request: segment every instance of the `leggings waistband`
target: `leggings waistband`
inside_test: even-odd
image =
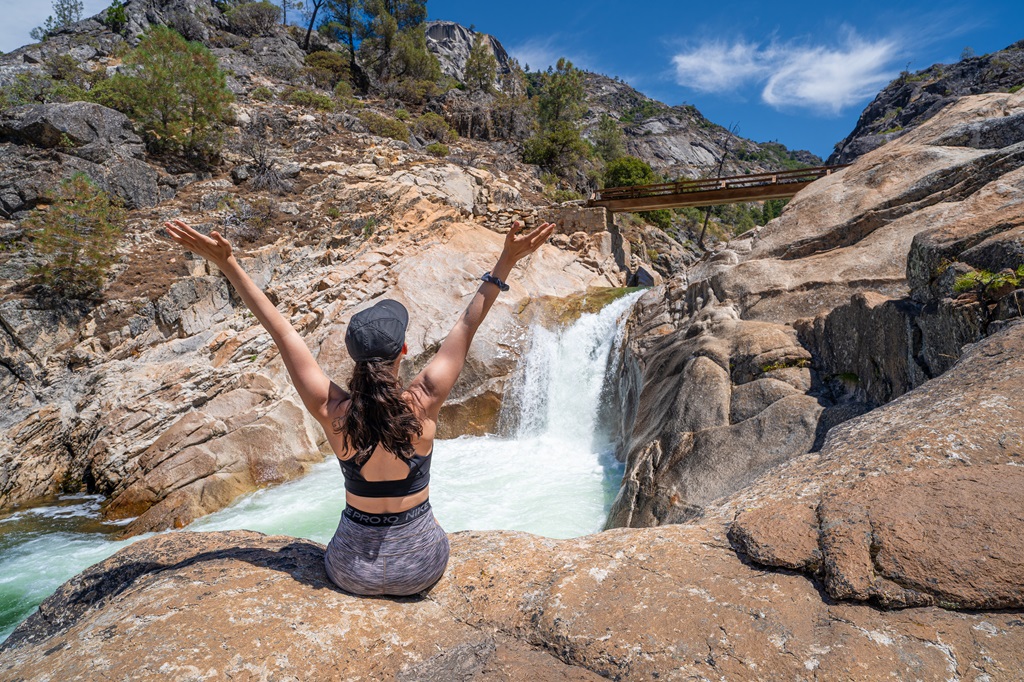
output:
[[[395,526],[407,524],[429,512],[431,508],[428,500],[412,508],[401,512],[391,513],[367,513],[350,506],[345,507],[343,514],[355,523],[367,526]]]

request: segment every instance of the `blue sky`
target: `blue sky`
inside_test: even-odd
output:
[[[428,0],[429,18],[455,20],[496,36],[512,54],[534,69],[547,66],[559,56],[568,56],[577,66],[623,79],[647,95],[669,104],[694,103],[710,120],[725,126],[737,122],[741,136],[760,141],[777,140],[794,149],[808,149],[824,158],[853,128],[861,111],[885,85],[903,69],[917,70],[939,62],[955,62],[968,45],[979,55],[998,50],[1024,38],[1024,4],[1021,0],[902,2],[866,0],[859,2],[684,2],[664,0],[626,3],[598,0],[581,3],[523,0],[506,4],[474,0]]]
[[[686,3],[666,0],[626,3],[598,0],[588,2],[444,0],[428,0],[429,18],[454,20],[494,35],[522,62],[537,70],[566,55],[579,67],[622,78],[651,97],[670,104],[693,103],[711,120],[722,125],[739,124],[739,135],[760,141],[777,140],[792,148],[804,148],[826,157],[834,144],[851,131],[862,109],[887,82],[905,68],[917,70],[938,62],[955,62],[966,46],[980,54],[995,51],[1024,38],[1024,3],[1020,0],[901,2],[866,0],[859,2],[752,2]],[[47,0],[1,0],[0,50],[8,51],[28,42],[28,31],[43,21],[50,7]],[[109,0],[84,0],[87,16],[107,6]]]

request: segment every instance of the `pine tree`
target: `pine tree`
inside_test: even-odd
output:
[[[41,283],[58,295],[79,298],[89,297],[101,289],[108,271],[117,260],[116,246],[125,226],[126,212],[84,174],[78,173],[61,184],[52,195],[53,205],[26,220],[26,225],[34,231],[33,251],[44,259],[33,271]]]
[[[599,120],[594,139],[595,151],[606,163],[610,163],[626,155],[625,137],[617,121],[604,112]]]
[[[363,36],[365,32],[363,8],[364,4],[363,0],[328,0],[327,9],[327,20],[338,24],[349,48],[349,66],[355,86],[364,92],[367,88],[366,78],[356,62],[356,38]]]
[[[541,75],[541,93],[538,100],[538,113],[542,129],[561,123],[578,124],[584,109],[585,92],[582,72],[574,67],[571,61],[560,57],[554,70],[550,68]]]
[[[484,34],[477,32],[474,37],[474,42],[467,59],[464,75],[464,80],[470,91],[477,91],[490,92],[497,75],[497,61],[490,48],[485,42]]]
[[[426,0],[365,0],[363,8],[364,20],[360,25],[362,42],[359,49],[363,59],[380,81],[387,82],[395,78],[404,78],[416,80],[437,80],[440,76],[440,67],[436,58],[427,49],[423,23],[426,18]]]
[[[583,75],[569,60],[561,58],[554,69],[550,68],[539,76],[539,92],[537,96],[537,105],[539,129],[536,135],[527,142],[524,149],[524,161],[537,164],[564,176],[590,155],[590,148],[580,135],[580,124],[584,108],[585,92],[583,86]]]
[[[194,160],[204,161],[218,153],[222,143],[224,125],[231,117],[230,104],[234,97],[227,88],[225,73],[219,69],[216,57],[201,44],[187,41],[169,27],[156,26],[125,59],[125,64],[135,68],[131,76],[119,75],[105,82],[95,95],[100,103],[123,111],[141,125],[153,152],[181,151]]]
[[[304,8],[308,18],[308,23],[303,46],[303,50],[308,50],[312,31],[318,14],[328,0],[307,0],[309,5]]]
[[[48,36],[81,20],[84,7],[81,0],[52,0],[53,15],[48,16],[43,26],[35,28],[29,33],[33,40],[42,41]]]

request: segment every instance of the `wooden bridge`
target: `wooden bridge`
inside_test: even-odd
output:
[[[683,180],[674,182],[649,185],[609,188],[601,190],[593,196],[587,205],[593,207],[604,207],[612,212],[629,212],[714,205],[785,198],[789,198],[813,182],[849,165],[843,165],[807,168],[798,170],[766,173],[698,180]]]

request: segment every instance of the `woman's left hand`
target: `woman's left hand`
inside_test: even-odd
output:
[[[556,223],[543,223],[528,233],[523,234],[524,223],[515,220],[506,236],[502,256],[508,258],[513,264],[537,250],[552,235],[556,228]]]
[[[202,257],[218,266],[226,264],[232,255],[232,248],[229,242],[218,232],[214,231],[208,236],[203,235],[182,221],[174,220],[165,223],[165,228],[173,240],[193,253]]]

